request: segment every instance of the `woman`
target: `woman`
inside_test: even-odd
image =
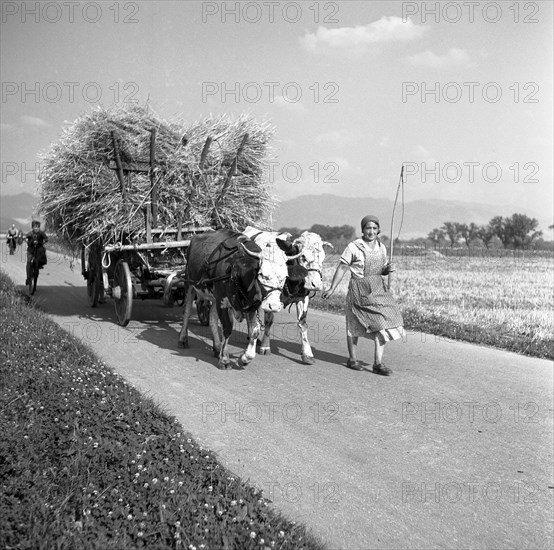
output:
[[[385,343],[391,340],[400,339],[404,333],[402,316],[395,300],[382,276],[394,271],[393,266],[387,260],[386,249],[378,237],[381,229],[377,216],[369,215],[361,220],[362,237],[350,243],[343,252],[332,281],[331,287],[321,295],[325,300],[334,292],[347,271],[352,272],[346,299],[346,319],[347,341],[349,356],[347,366],[354,370],[363,370],[355,355],[359,336],[367,337],[375,341],[373,373],[387,376],[391,374],[391,369],[385,366],[382,361]]]

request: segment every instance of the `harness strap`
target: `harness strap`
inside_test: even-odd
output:
[[[231,256],[238,251],[238,246],[229,247],[225,244],[229,239],[236,238],[240,243],[249,238],[244,235],[234,236],[235,235],[229,237],[220,243],[212,252],[205,262],[206,269],[212,264],[216,265],[218,263]],[[229,251],[227,254],[216,259],[213,258],[216,254],[221,248],[223,248]]]

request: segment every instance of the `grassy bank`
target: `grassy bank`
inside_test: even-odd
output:
[[[0,548],[68,548],[129,549],[133,548],[320,549],[325,547],[307,533],[304,527],[290,522],[276,512],[262,495],[219,465],[212,453],[198,445],[177,421],[133,388],[94,356],[90,350],[29,304],[4,273],[0,272],[0,307],[3,317],[0,327],[0,423],[2,434],[0,445]]]
[[[412,331],[421,331],[453,339],[488,345],[536,357],[554,359],[554,304],[553,259],[532,257],[520,258],[509,257],[483,258],[420,256],[416,257],[405,257],[395,260],[396,272],[393,287],[404,317],[406,328]],[[311,303],[316,308],[342,313],[348,285],[348,274],[333,296],[327,302],[318,296]],[[330,285],[339,256],[326,258],[323,275],[326,288]]]

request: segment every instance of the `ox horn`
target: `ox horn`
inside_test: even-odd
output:
[[[299,247],[299,251],[297,254],[291,255],[286,255],[288,261],[289,260],[293,260],[298,258],[302,255],[303,245],[302,243],[298,243],[297,246]]]
[[[334,247],[330,242],[324,241],[323,243],[322,241],[322,246],[328,246],[332,249],[334,249]]]
[[[262,252],[258,253],[251,251],[241,242],[240,244],[245,252],[246,252],[246,254],[253,258],[260,260],[262,259]]]

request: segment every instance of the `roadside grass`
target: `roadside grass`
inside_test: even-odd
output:
[[[211,452],[199,446],[177,421],[115,374],[85,346],[28,303],[24,295],[18,294],[12,281],[0,270],[0,308],[3,318],[0,327],[0,419],[0,548],[87,548],[127,550],[133,548],[323,549],[324,545],[309,534],[304,526],[291,522],[274,510],[262,494],[222,467]]]
[[[396,270],[393,290],[403,314],[407,331],[419,331],[453,339],[488,345],[531,356],[554,359],[554,279],[552,258],[539,258],[531,256],[526,258],[500,257],[493,258],[437,257],[429,255],[404,257],[394,260]],[[338,288],[328,300],[324,300],[318,295],[310,303],[314,308],[343,313],[349,278],[347,274]],[[325,288],[329,288],[339,257],[335,255],[325,259],[323,274]]]

